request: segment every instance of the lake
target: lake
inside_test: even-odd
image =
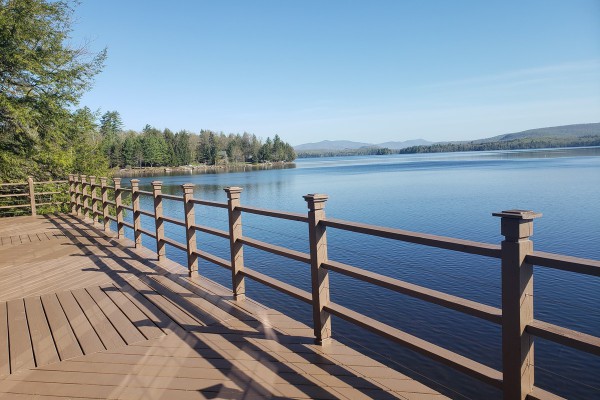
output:
[[[295,168],[141,178],[141,190],[151,190],[150,181],[162,180],[164,193],[182,194],[180,184],[195,183],[195,198],[225,202],[225,186],[242,186],[242,204],[272,209],[306,213],[307,207],[302,196],[312,192],[330,195],[325,208],[329,217],[496,244],[501,243],[500,220],[491,213],[512,209],[527,209],[543,213],[543,217],[535,220],[532,240],[537,250],[600,260],[600,148],[579,148],[523,151],[505,151],[308,159],[297,160]],[[329,258],[412,283],[500,308],[500,260],[452,252],[330,229],[328,233]],[[330,272],[332,300],[343,305],[496,369],[501,369],[501,334],[499,326]],[[534,318],[600,337],[600,278],[534,267]],[[333,318],[333,336],[454,398],[501,398],[498,391],[441,365],[338,319]],[[536,385],[568,398],[600,398],[600,358],[543,340],[535,339]],[[308,253],[307,228],[303,223],[243,214],[243,230],[245,236]],[[248,267],[306,290],[310,290],[310,266],[246,247],[245,262]],[[311,325],[311,308],[307,305],[247,279],[247,295]],[[196,223],[227,230],[227,210],[196,206]],[[228,240],[198,233],[198,248],[228,259]],[[230,272],[200,259],[198,272],[230,288]],[[165,215],[183,219],[182,203],[164,200]],[[184,243],[184,228],[166,223],[166,235]],[[167,256],[185,265],[184,253],[167,245]],[[142,208],[152,211],[152,199],[142,196]],[[153,220],[143,216],[142,225],[153,231]],[[155,249],[153,239],[144,237],[144,246]]]

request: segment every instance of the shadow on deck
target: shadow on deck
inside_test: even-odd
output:
[[[0,219],[0,398],[42,398],[199,399],[309,398],[324,399],[427,399],[444,397],[431,389],[334,340],[327,346],[314,345],[312,328],[251,300],[235,302],[231,291],[205,278],[187,278],[187,269],[169,260],[157,262],[155,254],[147,249],[134,249],[132,241],[117,239],[70,215]]]

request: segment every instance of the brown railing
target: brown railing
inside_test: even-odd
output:
[[[100,178],[100,185],[94,176],[70,175],[68,181],[53,181],[35,182],[30,177],[27,183],[0,183],[0,210],[29,208],[31,215],[36,215],[39,206],[62,206],[65,202],[55,200],[67,192],[62,186],[67,183],[71,212],[96,222],[103,221],[105,231],[110,231],[110,220],[116,222],[118,238],[124,237],[124,226],[133,229],[135,247],[142,246],[142,234],[156,240],[158,260],[166,257],[165,244],[186,251],[188,274],[193,276],[198,274],[198,257],[231,271],[234,299],[242,301],[245,297],[245,277],[251,279],[312,305],[316,343],[325,343],[331,336],[331,315],[336,316],[427,356],[490,385],[502,389],[506,399],[529,398],[536,400],[556,397],[533,385],[533,338],[538,337],[596,355],[600,355],[600,338],[534,319],[533,314],[533,265],[600,277],[600,261],[534,251],[530,238],[533,228],[533,220],[541,215],[529,211],[511,210],[493,214],[501,218],[501,232],[505,239],[500,245],[489,244],[326,218],[324,208],[328,196],[317,194],[304,196],[309,210],[307,215],[240,205],[241,188],[231,187],[225,189],[229,201],[223,203],[193,198],[193,184],[182,185],[184,196],[162,194],[162,182],[152,182],[153,192],[139,190],[139,180],[132,179],[130,188],[121,187],[121,178],[114,178],[114,186],[107,185],[108,178]],[[416,285],[329,259],[327,253],[327,228],[331,228],[449,250],[500,259],[502,267],[502,309],[493,307]],[[330,301],[328,271],[337,273],[476,317],[501,326],[503,355],[501,372]],[[242,212],[307,223],[310,252],[305,253],[242,236]],[[311,265],[311,293],[253,270],[244,265],[243,250],[244,245]],[[195,224],[195,205],[228,209],[229,232],[210,227]],[[230,243],[230,260],[225,259],[197,249],[195,235],[197,231],[228,239]],[[163,215],[162,199],[183,202],[185,219],[181,220]],[[186,243],[182,244],[164,235],[164,222],[186,227]],[[154,213],[139,208],[141,195],[154,197]],[[141,214],[155,219],[155,231],[151,232],[141,227]],[[124,209],[133,212],[133,224],[123,220]],[[123,193],[131,193],[131,206],[123,204]],[[36,193],[36,185],[44,185]],[[109,200],[109,192],[114,200]]]
[[[68,200],[62,198],[67,192],[66,186],[69,181],[65,180],[47,181],[35,181],[30,177],[27,182],[17,183],[0,183],[0,211],[4,214],[21,215],[25,213],[36,216],[41,206],[43,211],[67,204]]]
[[[316,343],[326,343],[332,334],[331,315],[336,316],[429,357],[503,391],[505,399],[548,399],[557,397],[535,386],[533,382],[533,350],[534,336],[600,356],[600,338],[537,320],[533,318],[533,265],[600,277],[600,261],[533,251],[531,239],[533,220],[542,215],[530,211],[512,210],[492,214],[501,218],[501,233],[505,239],[498,245],[483,243],[327,218],[325,214],[326,195],[310,194],[304,197],[308,207],[307,215],[244,206],[240,204],[241,187],[224,188],[228,199],[226,203],[194,199],[192,184],[182,185],[183,196],[163,195],[161,181],[152,182],[153,192],[139,191],[139,180],[131,179],[131,188],[122,188],[120,178],[114,178],[114,186],[107,185],[107,178],[100,178],[100,184],[92,177],[69,175],[69,188],[71,212],[96,221],[102,220],[106,231],[110,230],[110,221],[116,221],[118,238],[124,237],[124,226],[133,228],[135,247],[142,246],[142,234],[155,239],[159,261],[166,256],[165,245],[169,244],[186,252],[188,273],[191,277],[198,275],[198,257],[231,271],[233,297],[239,301],[245,299],[245,278],[251,279],[312,305]],[[489,257],[501,260],[502,309],[426,288],[329,259],[327,252],[327,227],[432,247]],[[329,270],[500,325],[502,330],[502,372],[426,341],[333,302],[330,298]],[[297,221],[308,224],[309,253],[300,252],[244,236],[242,232],[242,216],[244,212],[281,219]],[[244,263],[244,245],[308,264],[311,268],[311,293],[248,268]],[[195,224],[195,205],[228,209],[229,232]],[[230,259],[226,260],[196,248],[196,231],[230,239]],[[185,219],[180,220],[163,215],[163,200],[182,201]],[[164,236],[164,222],[186,227],[186,244],[180,243]],[[153,197],[154,213],[140,209],[141,195]],[[151,232],[141,227],[141,214],[155,219],[155,230]],[[133,224],[123,221],[123,210],[132,210]],[[123,205],[122,196],[124,192],[131,192],[131,206]],[[109,200],[109,191],[113,193],[114,202]]]

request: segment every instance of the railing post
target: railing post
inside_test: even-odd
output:
[[[131,179],[132,197],[133,218],[134,234],[134,238],[135,248],[142,248],[142,232],[140,231],[141,225],[141,215],[139,211],[140,209],[139,179]]]
[[[164,233],[164,220],[162,219],[163,215],[162,194],[162,181],[152,181],[154,202],[155,224],[155,228],[157,253],[157,257],[159,261],[163,260],[166,254],[165,250]]]
[[[72,214],[76,214],[76,200],[74,174],[69,174],[68,178],[69,180],[69,192],[70,198],[71,212]]]
[[[81,194],[78,175],[74,175],[74,180],[75,194],[76,207],[76,211],[75,215],[79,216],[81,212]]]
[[[194,185],[190,183],[181,185],[183,189],[184,209],[185,213],[186,235],[187,258],[188,270],[188,277],[198,277],[198,262],[196,253],[196,232],[193,226],[195,223],[194,203],[192,202],[193,196]]]
[[[97,204],[96,193],[96,177],[94,176],[89,176],[90,184],[90,191],[92,211],[92,219],[94,225],[98,220]]]
[[[88,217],[88,208],[89,204],[88,202],[87,185],[87,176],[85,175],[81,175],[81,182],[82,190],[81,188],[82,193],[83,205],[83,217],[85,221]]]
[[[228,214],[230,242],[230,257],[232,269],[232,289],[235,300],[241,301],[245,300],[245,281],[242,273],[244,266],[243,246],[240,240],[242,236],[242,222],[241,211],[237,208],[240,204],[240,196],[243,189],[239,187],[228,187],[224,189],[227,194],[228,200]]]
[[[121,178],[113,178],[115,190],[115,202],[117,225],[117,236],[120,240],[125,237],[124,233],[123,216],[122,201]]]
[[[108,217],[109,215],[108,203],[108,198],[107,177],[100,177],[101,187],[101,200],[104,230],[106,232],[110,232],[110,221]]]
[[[31,213],[32,217],[37,215],[36,209],[35,198],[35,193],[33,177],[28,177],[29,195],[30,199]]]
[[[501,242],[502,290],[502,341],[503,375],[503,396],[505,400],[525,399],[533,389],[534,383],[534,344],[533,337],[526,332],[526,327],[533,319],[533,266],[525,262],[525,257],[533,252],[533,243],[528,239],[533,233],[533,219],[542,215],[533,211],[517,210],[509,210],[492,214],[501,218],[501,234],[506,238]]]
[[[328,342],[331,337],[331,315],[323,308],[330,303],[329,277],[328,271],[322,267],[322,263],[328,260],[327,250],[326,227],[321,223],[325,218],[325,213],[324,209],[328,196],[323,194],[310,194],[303,197],[307,203],[309,210],[308,214],[310,254],[311,262],[311,279],[313,319],[315,338],[316,344],[323,344]]]

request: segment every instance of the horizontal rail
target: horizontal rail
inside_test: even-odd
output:
[[[153,196],[153,192],[147,191],[138,190],[137,194],[138,193],[144,195],[148,195]]]
[[[122,187],[121,186],[120,191],[125,192],[132,192],[132,189],[130,188],[126,188]]]
[[[122,208],[133,212],[134,210],[132,206],[129,206],[122,204],[121,207]]]
[[[272,288],[281,292],[304,302],[310,304],[312,303],[312,297],[310,293],[301,289],[258,272],[249,268],[245,268],[239,271],[242,275]]]
[[[140,214],[150,217],[155,217],[155,214],[151,212],[141,209],[138,210]]]
[[[114,185],[106,185],[105,188],[113,190],[115,190],[115,189]]]
[[[534,386],[532,392],[528,393],[526,399],[529,400],[566,400],[566,399],[555,394],[546,391],[538,387]]]
[[[498,308],[486,305],[413,284],[393,278],[345,264],[338,262],[329,260],[322,264],[323,268],[348,276],[416,298],[451,309],[476,317],[498,324],[502,323],[502,310]]]
[[[475,254],[489,257],[500,258],[501,254],[499,245],[477,242],[449,237],[439,236],[391,228],[377,226],[336,219],[327,219],[322,221],[325,226],[337,229],[345,230],[359,233],[407,242],[472,254]]]
[[[0,183],[0,187],[5,186],[26,186],[29,184],[26,182],[24,183]]]
[[[177,201],[183,201],[183,197],[174,195],[165,194],[161,194],[160,197],[164,199],[172,200]]]
[[[34,181],[33,184],[58,184],[69,183],[69,181],[67,180],[59,180],[57,181]]]
[[[305,253],[293,250],[268,243],[264,242],[254,239],[246,237],[242,237],[238,239],[241,243],[246,244],[250,246],[267,252],[285,257],[298,261],[305,263],[310,264],[310,254]]]
[[[207,233],[227,239],[229,239],[230,236],[228,232],[218,229],[206,226],[200,225],[192,225],[192,228],[198,231]]]
[[[12,205],[0,206],[0,209],[19,208],[30,207],[32,206],[29,204],[14,204],[16,205]]]
[[[237,208],[241,211],[255,214],[260,215],[283,219],[304,222],[308,222],[308,218],[305,214],[286,212],[278,211],[259,208],[255,207],[245,206],[239,206],[235,208]]]
[[[187,251],[187,247],[183,244],[180,243],[173,239],[169,238],[165,236],[166,237],[163,237],[162,241],[166,242],[165,243],[184,251]]]
[[[132,229],[134,229],[134,225],[128,222],[124,221],[123,221],[120,223],[124,226],[128,227]]]
[[[145,229],[141,228],[139,228],[138,231],[144,234],[153,238],[156,238],[156,234],[149,231]]]
[[[174,218],[172,218],[163,216],[159,218],[162,219],[164,221],[178,225],[185,227],[186,226],[185,221]]]
[[[578,273],[595,276],[600,276],[600,260],[593,260],[555,254],[543,252],[535,251],[531,254],[526,256],[525,261],[531,264],[556,269]]]
[[[107,219],[115,222],[118,222],[116,218],[116,217],[109,215],[107,215]]]
[[[537,320],[532,320],[526,327],[527,332],[535,336],[589,353],[600,356],[600,338],[590,335],[565,328],[552,324]]]
[[[191,199],[190,201],[195,204],[208,206],[212,207],[223,208],[228,208],[228,204],[227,203],[212,201],[197,199]]]
[[[502,389],[502,373],[487,366],[414,336],[385,324],[335,303],[331,303],[324,306],[324,309],[332,314],[388,339],[405,346],[410,349],[442,363],[492,386]]]
[[[116,202],[108,200],[106,200],[105,203],[116,207]]]
[[[0,198],[16,197],[20,197],[25,196],[29,197],[29,193],[17,193],[15,194],[6,194],[0,195]]]
[[[231,265],[229,261],[219,257],[203,251],[197,250],[193,252],[193,253],[199,257],[207,261],[222,267],[226,269],[231,270]]]
[[[63,194],[64,192],[59,191],[55,191],[53,192],[46,192],[34,193],[34,195],[50,195],[59,194]]]

